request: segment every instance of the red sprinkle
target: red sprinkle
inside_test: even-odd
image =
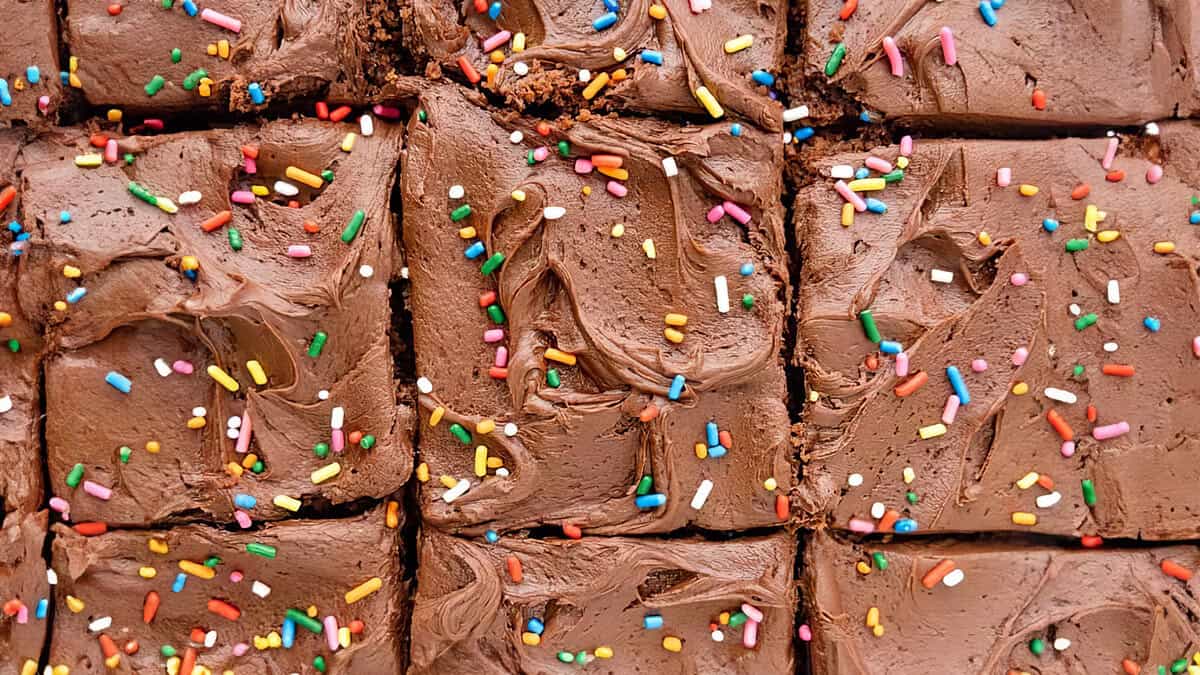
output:
[[[329,115],[329,110],[328,106],[326,102],[321,101],[316,103],[315,106],[316,112],[318,119],[324,120],[328,119]]]
[[[1094,423],[1098,418],[1096,406],[1088,404],[1086,411],[1086,417],[1089,422]]]
[[[583,535],[581,528],[569,522],[563,522],[562,527],[564,535],[571,539],[576,539],[574,540],[582,539]]]
[[[73,528],[76,532],[84,536],[94,536],[103,534],[108,531],[106,523],[100,522],[83,522],[75,525]]]
[[[783,494],[777,494],[775,500],[775,514],[779,520],[788,520],[790,509],[790,504],[788,498]]]
[[[257,159],[259,155],[259,149],[257,145],[244,145],[240,147],[244,157],[252,159]]]
[[[330,121],[339,122],[347,118],[352,111],[351,107],[343,105],[329,112],[329,117]]]
[[[119,15],[122,11],[122,5],[116,3],[108,4],[107,11],[110,16],[115,16]]]
[[[858,0],[847,0],[839,12],[839,19],[846,21],[853,15],[857,8],[858,4]]]
[[[1090,185],[1086,183],[1082,183],[1074,188],[1070,195],[1073,200],[1080,200],[1086,198],[1090,193]]]
[[[1105,177],[1107,181],[1112,182],[1121,182],[1126,177],[1125,171],[1121,170],[1114,170],[1107,173]]]
[[[363,633],[365,626],[363,621],[355,619],[349,623],[349,628],[352,634],[358,635]]]
[[[460,56],[457,61],[460,68],[469,81],[473,84],[476,84],[482,79],[479,73],[465,56]]]
[[[487,13],[488,7],[487,0],[474,0],[474,7],[477,13]]]
[[[1094,535],[1085,535],[1081,537],[1081,545],[1086,548],[1099,548],[1103,543],[1102,537]]]
[[[497,294],[493,291],[488,291],[480,295],[479,301],[479,305],[482,309],[496,303]]]
[[[522,566],[520,560],[514,556],[511,555],[506,558],[506,564],[509,576],[513,583],[521,583],[523,578]]]
[[[718,435],[720,443],[727,450],[731,450],[733,447],[731,433],[727,430],[721,429]]]
[[[1035,109],[1041,111],[1046,109],[1046,93],[1039,89],[1034,89],[1032,96],[1032,104]]]
[[[106,146],[108,139],[107,135],[100,133],[92,134],[89,139],[89,143],[94,147],[99,148],[103,148]]]
[[[544,136],[549,136],[551,132],[551,127],[546,121],[540,121],[536,124],[535,128],[538,134]]]

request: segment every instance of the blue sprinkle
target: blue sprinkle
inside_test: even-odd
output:
[[[753,81],[758,84],[769,87],[774,85],[775,81],[775,77],[769,72],[762,70],[754,70],[751,75]]]
[[[32,84],[38,84],[40,81],[40,71],[39,67],[35,65],[27,66],[26,73],[26,79]]]
[[[132,384],[129,378],[115,371],[109,371],[105,376],[105,381],[113,387],[125,394],[130,394]]]
[[[1060,224],[1056,219],[1047,218],[1042,220],[1042,225],[1045,231],[1049,232],[1053,232],[1058,229]]]
[[[66,71],[60,71],[59,75],[60,77],[61,84],[65,86],[69,84],[69,73]]]
[[[240,494],[235,495],[234,505],[241,509],[254,509],[258,501],[253,496],[246,494]]]
[[[175,593],[179,593],[183,591],[186,584],[187,578],[185,573],[179,572],[176,577],[171,590]]]
[[[618,11],[620,7],[618,0],[604,0],[604,5],[606,9],[612,12]]]
[[[642,61],[658,65],[663,65],[663,56],[661,52],[652,50],[645,50],[640,53],[640,57]]]
[[[67,223],[71,222],[71,216],[70,212],[64,210],[60,212],[59,217],[61,223]]]
[[[31,232],[21,232],[15,236],[15,241],[21,242],[29,240],[31,237]]]
[[[795,142],[801,142],[807,140],[815,135],[815,129],[811,127],[802,127],[793,132],[793,138]]]
[[[856,170],[855,175],[855,179],[867,179],[870,175],[870,169],[863,167],[861,167]]]
[[[666,504],[666,495],[659,493],[646,494],[635,499],[635,503],[638,508],[644,510],[657,508]]]
[[[469,259],[474,259],[482,255],[485,251],[484,244],[480,241],[476,241],[464,251],[464,255]]]
[[[35,613],[35,617],[40,620],[46,618],[48,609],[48,599],[43,598],[38,601]]]
[[[23,229],[22,225],[18,222],[14,220],[9,223],[8,226],[9,231],[15,233],[20,233]]]
[[[188,279],[194,281],[198,279],[198,275],[196,270],[184,270],[184,274]]]
[[[677,400],[681,394],[684,386],[685,380],[684,375],[675,375],[669,389],[668,396],[669,400]]]
[[[1142,321],[1145,327],[1152,332],[1158,332],[1161,327],[1161,323],[1160,319],[1153,317],[1147,317]]]
[[[889,340],[884,340],[879,343],[880,351],[885,354],[892,355],[899,354],[903,349],[902,345],[898,342]]]
[[[867,210],[874,213],[882,214],[887,212],[887,205],[883,202],[877,199],[871,198],[866,198],[866,202]]]
[[[262,91],[260,84],[255,82],[249,84],[248,88],[248,92],[252,101],[256,105],[262,105],[265,101],[265,97]]]
[[[752,263],[747,262],[742,264],[739,269],[739,273],[743,276],[748,276],[752,275],[754,271],[754,267]]]
[[[994,27],[997,22],[997,16],[993,7],[989,0],[981,0],[979,7],[980,14],[985,22],[989,27]]]
[[[189,16],[194,17],[198,14],[198,8],[196,4],[191,0],[185,0],[183,4],[183,9]]]
[[[955,393],[959,399],[960,405],[966,405],[970,403],[970,396],[962,376],[959,370],[956,366],[950,366],[946,368],[946,374]]]
[[[495,544],[499,539],[498,533],[494,530],[487,530],[485,533],[485,539],[490,543]]]
[[[990,4],[993,9],[1000,9],[1005,4],[1005,0],[990,0]]]
[[[721,458],[727,453],[727,449],[722,445],[719,444],[708,447],[707,451],[708,457],[713,458]]]
[[[870,110],[864,108],[860,114],[859,118],[862,123],[878,123],[882,121],[881,115]]]
[[[489,7],[488,11],[488,15],[491,20],[497,20],[500,16],[502,7],[500,2],[493,2]]]
[[[538,618],[534,617],[529,619],[526,626],[527,631],[538,635],[542,635],[544,631],[544,623]]]
[[[664,622],[661,615],[646,615],[643,619],[643,625],[646,630],[655,630],[659,629],[663,626]]]
[[[67,303],[74,304],[78,302],[86,295],[87,291],[85,287],[77,287],[68,293],[66,297]]]
[[[738,123],[733,123],[730,129],[730,133],[735,137],[740,137],[742,134],[742,126]]]
[[[12,106],[12,99],[9,90],[7,80],[0,78],[0,104],[7,106]]]
[[[1200,210],[1194,211],[1190,214],[1189,219],[1189,223],[1194,225],[1196,224],[1200,224]]]
[[[593,28],[597,31],[603,30],[612,26],[617,22],[618,18],[617,13],[610,11],[593,20]]]
[[[917,531],[918,527],[916,520],[905,518],[897,521],[894,526],[895,533],[909,533]]]
[[[719,445],[719,432],[718,425],[714,422],[711,421],[706,423],[706,441],[709,446],[714,446]]]
[[[281,639],[282,647],[286,649],[291,649],[295,641],[296,631],[296,626],[295,621],[289,618],[285,618],[282,624],[281,631]]]

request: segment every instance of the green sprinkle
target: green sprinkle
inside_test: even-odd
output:
[[[643,496],[649,494],[653,486],[653,480],[651,475],[644,475],[639,481],[636,490],[636,496]]]
[[[824,70],[826,76],[831,77],[837,72],[846,54],[847,49],[844,42],[840,42],[835,47],[826,64]]]
[[[228,240],[232,250],[237,251],[242,250],[244,244],[239,230],[232,227],[228,229]]]
[[[68,474],[65,481],[67,485],[72,488],[78,487],[83,477],[85,469],[84,464],[80,463],[77,463]]]
[[[418,111],[418,118],[420,122],[426,122],[428,118],[427,112],[423,109]]]
[[[327,334],[322,331],[317,331],[314,335],[307,352],[307,355],[312,358],[320,356],[327,341]]]
[[[261,460],[257,460],[251,467],[251,471],[256,474],[262,473],[265,469],[265,465]]]
[[[1066,242],[1065,246],[1066,252],[1076,252],[1086,250],[1089,246],[1089,240],[1085,238],[1080,239],[1071,239]]]
[[[1178,659],[1172,663],[1171,668],[1171,673],[1184,673],[1187,669],[1188,663],[1187,659]]]
[[[1089,506],[1094,506],[1096,503],[1096,495],[1093,481],[1089,479],[1083,479],[1081,482],[1081,486],[1085,504]]]
[[[904,171],[900,169],[896,169],[882,176],[886,183],[899,182],[904,178]]]
[[[291,608],[286,610],[286,618],[291,619],[296,625],[304,628],[316,634],[321,634],[323,630],[322,624],[299,609]]]
[[[488,317],[496,324],[503,324],[506,319],[505,315],[501,307],[497,304],[492,304],[487,309]]]
[[[204,566],[210,568],[214,569],[221,564],[222,561],[219,557],[213,556],[207,558],[204,562]]]
[[[558,651],[557,656],[558,660],[564,663],[573,663],[574,659],[574,655],[572,653],[564,651]]]
[[[168,9],[172,8],[173,4],[173,0],[161,0],[161,5],[164,9]]]
[[[181,49],[177,48],[173,48],[170,55],[170,58],[173,63],[179,63],[182,58],[182,53]]]
[[[275,559],[277,556],[277,551],[276,547],[256,542],[247,543],[245,548],[247,552],[262,557],[270,559]]]
[[[149,204],[153,205],[157,205],[157,198],[144,188],[137,183],[131,181],[128,185],[128,190],[137,197]]]
[[[156,75],[144,86],[144,90],[147,95],[152,97],[160,91],[165,84],[165,79],[160,75]]]
[[[123,156],[123,161],[128,165],[132,165],[135,160],[135,156],[131,153],[125,153]]]
[[[748,618],[746,614],[740,611],[738,611],[731,616],[729,622],[729,626],[735,628],[741,625],[746,622]]]
[[[1077,331],[1081,331],[1097,323],[1099,317],[1094,313],[1089,313],[1077,318],[1074,323],[1075,328]]]
[[[358,235],[362,227],[366,217],[365,211],[357,210],[352,217],[341,235],[341,240],[346,243],[352,242]]]
[[[331,169],[327,169],[322,171],[320,175],[325,182],[330,183],[334,181],[335,175]]]
[[[160,648],[160,654],[164,657],[169,658],[173,657],[177,654],[177,650],[173,646],[169,645],[162,645]]]
[[[864,310],[859,314],[859,318],[864,330],[866,337],[872,342],[878,344],[882,339],[874,320],[873,316],[870,310]]]
[[[21,346],[19,341],[15,338],[10,338],[7,342],[7,346],[12,353],[19,353]]]
[[[466,445],[470,445],[472,441],[470,433],[458,423],[453,423],[449,428],[450,432],[461,442]]]
[[[575,663],[581,665],[585,665],[587,662],[588,655],[586,651],[579,651],[575,656]]]
[[[322,655],[317,655],[313,660],[313,665],[315,669],[322,673],[325,673],[327,668],[325,659]]]
[[[744,294],[742,298],[742,304],[744,308],[748,310],[753,308],[754,304],[754,299],[753,295],[749,294]]]
[[[376,436],[369,434],[362,437],[359,444],[361,448],[369,450],[375,445],[376,441]]]
[[[126,464],[130,461],[132,450],[129,446],[122,446],[119,450],[119,456],[121,463]]]
[[[536,162],[534,155],[534,150],[529,150],[526,157],[528,165],[534,165]]]
[[[464,219],[470,215],[472,211],[470,204],[462,204],[453,210],[450,215],[452,222],[458,222]]]
[[[1079,377],[1083,375],[1085,369],[1082,364],[1076,364],[1073,369],[1073,377]]]
[[[882,552],[873,552],[872,557],[875,565],[879,570],[883,571],[888,568],[888,562],[885,556]]]
[[[209,75],[206,70],[201,68],[193,71],[185,77],[182,83],[182,88],[188,91],[195,89],[201,80]]]
[[[1157,669],[1158,675],[1166,675],[1166,667],[1161,665],[1159,665]]]
[[[906,499],[909,503],[914,505],[918,503],[919,496],[914,492],[910,491],[906,493]]]
[[[327,457],[330,451],[330,446],[324,442],[318,442],[313,447],[313,451],[316,457],[323,459]]]
[[[557,146],[560,156],[565,157],[569,156],[570,150],[570,145],[566,140],[562,140],[558,142]]]
[[[1045,642],[1040,638],[1034,638],[1029,643],[1029,650],[1035,655],[1039,656],[1043,654],[1045,650]]]
[[[481,270],[482,274],[486,276],[491,274],[501,266],[505,259],[503,252],[496,252],[482,265]]]
[[[546,375],[546,379],[548,386],[555,388],[559,388],[561,384],[560,376],[557,370],[552,368],[547,370]]]

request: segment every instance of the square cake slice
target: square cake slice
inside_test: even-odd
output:
[[[1135,124],[1168,118],[1192,116],[1200,107],[1200,69],[1189,56],[1200,49],[1194,6],[1189,1],[1049,3],[957,2],[917,3],[895,0],[857,3],[838,0],[808,1],[805,25],[805,76],[811,81],[828,81],[856,96],[865,106],[906,124],[994,131],[1001,127],[1033,129]],[[1099,59],[1085,58],[1085,54],[1103,54]]]
[[[971,542],[936,539],[899,543],[847,542],[818,530],[806,547],[801,592],[810,626],[812,675],[839,675],[843,673],[903,675],[933,673],[1181,673],[1200,661],[1195,635],[1198,629],[1196,587],[1189,580],[1200,564],[1200,549],[1193,545],[1114,549],[1059,548],[1006,537]]]
[[[16,0],[4,4],[4,21],[11,28],[5,32],[4,47],[0,52],[0,126],[38,126],[54,115],[61,102],[62,88],[60,75],[58,25],[54,0]]]
[[[29,150],[24,174],[23,220],[38,233],[23,258],[22,301],[47,323],[46,392],[46,450],[56,508],[73,520],[132,527],[194,518],[248,526],[254,520],[317,514],[332,506],[395,493],[411,475],[411,411],[398,402],[389,343],[389,282],[395,263],[395,233],[389,203],[400,148],[401,128],[379,124],[373,135],[347,139],[359,126],[311,121],[284,121],[212,131],[113,139],[120,164],[88,159],[91,148],[49,141]]]
[[[435,526],[472,533],[548,525],[610,533],[663,532],[690,525],[717,531],[777,525],[788,518],[787,492],[794,483],[785,382],[780,355],[789,284],[779,196],[781,151],[776,138],[747,127],[738,137],[725,125],[684,127],[643,120],[594,120],[560,128],[482,108],[460,87],[435,87],[426,92],[410,128],[403,175],[403,213],[420,391],[422,512]]]
[[[792,630],[795,605],[793,578],[796,551],[794,538],[784,533],[719,542],[688,539],[660,540],[651,538],[587,537],[580,541],[548,541],[503,537],[495,545],[426,530],[420,541],[417,588],[413,611],[411,674],[464,673],[573,673],[586,665],[587,672],[679,674],[692,673],[792,673]]]
[[[295,520],[266,526],[250,533],[190,524],[163,530],[115,531],[88,538],[56,524],[52,563],[58,577],[49,664],[74,674],[192,672],[199,666],[210,672],[359,674],[401,672],[408,589],[403,575],[399,511],[377,508],[359,516],[324,520]]]
[[[50,595],[46,564],[43,553],[47,524],[47,512],[34,514],[11,513],[4,517],[0,530],[0,673],[35,673],[47,638]]]
[[[636,0],[610,12],[605,3],[580,3],[569,0],[534,0],[522,3],[495,3],[482,0],[411,0],[411,20],[405,28],[413,52],[507,97],[515,105],[618,108],[654,114],[685,114],[716,118],[729,114],[773,131],[781,129],[780,111],[771,91],[784,59],[787,5],[779,0]],[[497,17],[491,17],[492,7],[500,9]]]
[[[907,156],[895,147],[829,157],[816,183],[801,191],[796,202],[796,222],[803,260],[798,323],[809,392],[801,504],[814,520],[858,531],[975,532],[1009,530],[1054,534],[1177,540],[1197,537],[1200,499],[1189,486],[1200,474],[1194,455],[1200,448],[1200,304],[1196,299],[1196,186],[1200,184],[1200,127],[1181,123],[1164,125],[1159,136],[1007,142],[950,140],[917,144]],[[834,179],[862,169],[867,178]]]

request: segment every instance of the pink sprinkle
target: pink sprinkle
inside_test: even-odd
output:
[[[578,174],[588,174],[592,172],[594,168],[593,163],[587,158],[576,158],[574,166],[574,171]]]
[[[327,615],[324,620],[324,625],[327,641],[327,645],[331,651],[335,651],[339,648],[338,635],[338,624],[336,618],[331,615]]]
[[[345,437],[342,429],[333,429],[331,435],[331,444],[332,448],[335,453],[340,453],[344,450],[345,444]]]
[[[246,643],[236,643],[233,648],[232,651],[234,655],[239,657],[243,655],[248,652],[250,646]]]
[[[857,518],[851,518],[848,524],[850,530],[857,533],[871,533],[875,531],[875,524],[869,521]]]
[[[757,637],[759,622],[752,620],[748,620],[743,628],[743,646],[747,648],[754,648],[757,642]]]
[[[954,66],[957,61],[957,55],[956,46],[953,33],[950,27],[942,27],[939,32],[939,37],[941,44],[945,65]]]
[[[155,131],[162,131],[165,127],[165,123],[162,119],[154,118],[148,118],[143,120],[143,126]]]
[[[620,198],[626,196],[628,190],[626,186],[614,180],[609,180],[606,186],[608,192],[616,197]]]
[[[118,160],[118,154],[117,141],[114,139],[110,139],[106,141],[104,155],[105,162],[114,163]]]
[[[311,247],[307,245],[289,245],[287,249],[287,256],[294,258],[306,258],[312,255]]]
[[[484,52],[490,52],[504,44],[513,36],[510,30],[502,30],[483,41],[482,46]]]
[[[980,373],[986,371],[988,367],[986,360],[980,358],[972,360],[971,365],[973,372]]]
[[[1013,274],[1010,278],[1012,285],[1020,287],[1028,283],[1029,279],[1025,273],[1018,272]]]
[[[954,422],[960,406],[960,400],[958,396],[951,394],[947,399],[942,415],[941,419],[944,424],[949,425]]]
[[[1007,167],[1002,167],[997,169],[997,185],[1000,187],[1007,187],[1011,184],[1012,174],[1011,168]]]
[[[907,375],[909,371],[909,357],[906,352],[899,352],[895,358],[895,374],[900,377],[903,377]]]
[[[710,209],[706,216],[709,223],[714,223],[721,219],[724,216],[725,212],[721,205],[717,205]]]
[[[1200,336],[1193,337],[1192,348],[1193,353],[1196,358],[1200,358]]]
[[[16,620],[18,624],[27,624],[29,619],[28,611],[28,607],[23,603],[19,607],[17,615]]]
[[[1114,136],[1109,138],[1106,152],[1101,164],[1103,169],[1107,170],[1111,169],[1112,164],[1115,158],[1119,144],[1119,140]]]
[[[807,642],[812,641],[812,632],[810,626],[806,623],[800,626],[798,630],[798,636],[802,641]]]
[[[62,514],[64,520],[69,520],[69,513],[70,507],[69,502],[62,498],[58,497],[52,497],[49,501],[50,508],[59,513]]]
[[[1118,437],[1127,433],[1131,430],[1128,422],[1122,421],[1117,423],[1093,428],[1092,433],[1093,437],[1097,440],[1106,440]]]
[[[88,494],[102,500],[110,500],[113,494],[112,489],[89,480],[84,480],[83,485],[84,491]]]
[[[50,97],[47,95],[43,95],[38,98],[37,105],[38,108],[41,113],[46,114],[48,113],[50,104]]]
[[[1061,446],[1060,451],[1063,457],[1068,458],[1072,457],[1075,454],[1076,446],[1074,441],[1064,441]]]
[[[891,163],[879,157],[869,156],[864,162],[866,167],[881,173],[889,173],[894,169]]]
[[[906,135],[901,138],[900,145],[900,152],[902,156],[909,157],[912,153],[914,145],[914,141],[910,135]]]
[[[204,9],[201,13],[201,18],[204,20],[236,33],[239,33],[241,29],[241,21],[220,13],[211,9]]]
[[[499,346],[496,351],[494,365],[501,368],[506,367],[508,360],[508,349],[504,346]]]
[[[732,217],[740,223],[744,225],[748,224],[751,220],[751,215],[741,207],[735,203],[730,201],[724,201],[722,205],[726,213]]]
[[[240,204],[251,204],[255,202],[255,197],[253,193],[249,191],[234,191],[231,196],[231,201]]]
[[[190,362],[182,360],[175,360],[172,365],[172,369],[176,372],[182,374],[189,375],[194,372],[194,366]]]
[[[236,510],[234,514],[235,519],[240,527],[243,529],[249,529],[252,525],[252,520],[249,514],[241,510]]]
[[[866,202],[860,196],[853,192],[843,180],[838,180],[835,184],[835,189],[844,200],[852,204],[856,212],[866,212]]]
[[[762,612],[755,607],[747,603],[742,603],[741,608],[742,612],[751,620],[755,622],[762,622],[764,617]]]
[[[892,74],[897,77],[903,77],[904,73],[903,60],[894,38],[887,36],[883,38],[882,45],[890,64]]]
[[[17,241],[10,244],[10,251],[14,256],[19,255],[25,251],[27,247],[25,241]]]
[[[549,150],[546,146],[542,146],[534,149],[534,159],[539,162],[545,160],[549,155]]]
[[[252,425],[250,416],[247,409],[241,416],[241,423],[235,449],[237,453],[244,454],[248,451],[252,433]]]
[[[243,158],[244,169],[245,173],[250,174],[257,174],[257,166],[256,159],[248,157]]]
[[[1024,347],[1020,347],[1014,351],[1011,359],[1014,366],[1022,366],[1026,361],[1029,354],[1028,349]]]
[[[1163,169],[1161,165],[1153,164],[1147,169],[1146,178],[1147,182],[1151,184],[1156,184],[1163,178]]]
[[[401,110],[397,107],[375,104],[372,109],[375,115],[389,119],[399,119],[401,116]]]
[[[496,328],[487,330],[483,333],[483,342],[490,343],[498,342],[504,339],[504,333],[503,329]]]
[[[244,574],[239,570],[235,570],[230,573],[229,578],[232,583],[240,583],[244,578]]]

